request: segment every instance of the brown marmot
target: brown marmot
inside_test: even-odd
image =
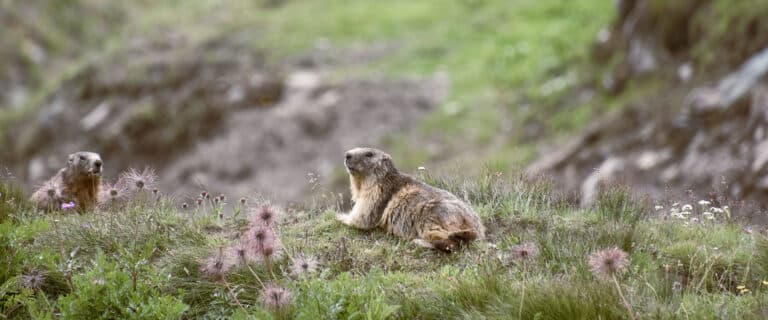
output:
[[[463,243],[478,239],[485,239],[485,229],[478,215],[465,203],[449,192],[426,184],[398,171],[394,165],[391,156],[379,150],[371,148],[356,148],[345,152],[345,165],[350,177],[351,195],[354,206],[349,214],[339,214],[335,217],[344,224],[361,229],[382,228],[393,234],[408,239],[412,239],[418,245],[446,252],[453,252]]]
[[[91,152],[76,152],[68,156],[67,165],[55,175],[47,181],[32,195],[30,200],[39,208],[45,210],[61,209],[63,204],[74,202],[77,210],[81,212],[93,208],[97,200],[101,183],[101,174],[103,170],[103,163],[99,154]]]

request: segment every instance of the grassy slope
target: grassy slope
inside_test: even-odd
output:
[[[175,315],[177,311],[187,317],[232,316],[236,318],[268,317],[381,319],[391,317],[418,319],[457,318],[517,318],[524,290],[522,317],[528,319],[621,319],[627,316],[613,284],[593,277],[586,260],[592,251],[615,246],[630,252],[631,265],[617,280],[640,319],[715,318],[762,319],[768,314],[768,238],[748,233],[721,216],[715,223],[691,224],[672,219],[648,218],[649,210],[619,192],[603,195],[600,205],[590,209],[578,209],[564,202],[543,183],[508,183],[507,177],[492,175],[471,183],[426,177],[468,199],[479,212],[490,229],[490,243],[480,243],[452,256],[426,250],[380,232],[363,232],[349,229],[334,221],[334,205],[323,205],[323,196],[314,208],[291,210],[283,214],[277,227],[286,252],[273,266],[273,276],[263,263],[251,263],[248,268],[235,268],[227,274],[227,283],[210,279],[200,273],[201,261],[229,244],[246,223],[245,215],[219,220],[216,215],[177,210],[162,201],[134,202],[128,208],[112,212],[45,216],[26,209],[11,209],[12,216],[0,225],[2,260],[0,276],[0,315],[23,318],[30,316],[94,317],[103,312],[127,312],[126,305],[135,313]],[[275,282],[294,291],[294,308],[275,315],[258,305],[260,286],[254,274],[264,282]],[[312,255],[322,262],[319,273],[297,279],[287,273],[291,256]],[[525,241],[535,243],[541,255],[527,264],[515,263],[510,248]],[[40,291],[24,289],[22,277],[33,269],[48,270],[48,279]],[[228,284],[246,310],[241,309],[228,292]],[[739,292],[743,284],[750,292]]]
[[[338,70],[338,76],[369,74],[429,76],[444,70],[452,79],[452,97],[414,132],[408,135],[394,135],[389,143],[403,165],[411,167],[442,158],[447,154],[471,153],[470,161],[482,162],[491,161],[497,170],[528,161],[533,157],[533,146],[520,143],[523,124],[533,115],[550,114],[553,110],[544,109],[539,101],[564,91],[584,75],[568,65],[584,60],[590,43],[599,28],[605,26],[613,13],[611,3],[599,0],[557,1],[512,1],[490,0],[454,1],[341,1],[288,1],[277,7],[262,6],[263,1],[233,1],[223,5],[213,1],[193,0],[182,4],[173,2],[148,2],[120,5],[118,9],[126,15],[114,34],[101,41],[101,52],[117,51],[136,35],[171,33],[195,39],[205,39],[243,31],[252,35],[254,46],[263,48],[272,53],[276,63],[287,56],[304,53],[320,40],[328,40],[336,49],[358,44],[393,44],[397,50],[371,64],[351,66]],[[92,57],[85,55],[60,72],[52,71],[24,111],[0,116],[0,128],[29,114],[46,101],[44,97],[64,79],[70,77]],[[588,120],[589,108],[575,108],[562,111],[550,125],[562,128],[565,123],[575,130]],[[441,146],[442,154],[432,154],[403,141],[433,141]],[[486,147],[466,148],[467,144]]]
[[[477,147],[468,149],[478,153],[467,160],[481,162],[491,161],[495,168],[502,169],[529,161],[533,155],[531,146],[520,145],[521,127],[532,114],[547,114],[553,110],[543,110],[543,101],[563,92],[585,75],[567,65],[585,61],[589,44],[599,28],[606,26],[613,13],[610,2],[590,0],[568,1],[435,1],[332,1],[326,2],[290,1],[283,7],[260,12],[256,19],[265,23],[266,31],[265,46],[272,50],[288,52],[301,52],[321,38],[340,46],[356,43],[392,42],[401,45],[400,49],[372,66],[367,65],[348,72],[355,73],[411,74],[428,75],[443,71],[448,73],[453,83],[451,98],[440,110],[430,117],[416,134],[405,139],[394,137],[392,146],[405,161],[405,165],[417,165],[432,159],[421,147],[415,147],[401,141],[416,141],[433,140],[454,156],[469,145],[490,145],[494,152],[486,152]],[[577,129],[589,120],[583,109],[563,110],[550,124],[555,127],[563,127],[564,119],[573,119],[569,130]]]

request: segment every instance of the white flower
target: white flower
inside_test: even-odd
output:
[[[693,209],[691,205],[689,204],[684,205],[681,209],[683,211],[689,211]]]
[[[662,210],[663,208],[663,206],[659,205],[657,205],[654,207],[656,211]]]
[[[690,221],[695,223],[699,221],[699,219],[695,217],[692,217]]]
[[[672,204],[672,207],[676,207],[680,205],[678,204],[680,203],[676,202]]]
[[[420,171],[425,171],[426,169],[425,167],[421,166],[420,166],[416,169]]]
[[[724,211],[723,209],[715,207],[712,207],[711,210],[713,213],[723,213]]]
[[[698,202],[699,205],[704,206],[708,206],[712,203],[711,202],[704,200],[702,200]]]

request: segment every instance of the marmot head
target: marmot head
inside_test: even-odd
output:
[[[345,165],[350,175],[362,177],[371,176],[382,177],[388,173],[396,171],[391,156],[379,150],[372,148],[355,148],[345,152]]]
[[[87,152],[81,151],[69,155],[68,158],[67,167],[70,172],[78,175],[79,176],[100,176],[103,170],[103,163],[99,154],[92,152]]]

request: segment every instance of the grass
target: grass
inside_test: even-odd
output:
[[[336,222],[337,201],[324,200],[320,193],[313,207],[280,209],[281,215],[275,227],[284,247],[283,254],[269,266],[257,261],[228,271],[224,280],[208,276],[201,269],[205,260],[236,240],[260,205],[255,202],[239,216],[227,215],[221,220],[212,208],[181,210],[169,199],[135,201],[118,210],[81,214],[40,214],[29,208],[20,197],[4,198],[10,215],[0,224],[0,317],[17,319],[34,318],[97,318],[118,314],[126,318],[212,318],[385,319],[389,318],[432,319],[457,318],[522,319],[625,319],[629,315],[616,293],[615,285],[592,274],[586,258],[596,250],[618,246],[630,254],[630,266],[616,278],[638,319],[715,318],[763,319],[768,313],[768,260],[765,255],[768,239],[757,232],[748,233],[724,216],[700,224],[671,217],[663,210],[656,211],[619,188],[604,194],[593,208],[579,208],[551,189],[551,182],[490,174],[467,180],[424,173],[421,178],[450,190],[472,204],[489,229],[489,242],[477,243],[451,256],[427,250],[379,231],[365,232],[351,229]],[[261,284],[274,283],[294,293],[290,307],[275,311],[262,305]],[[321,262],[316,274],[298,277],[290,271],[291,257],[312,256]],[[540,254],[523,265],[514,259],[511,250],[520,243],[534,243]],[[40,270],[46,275],[43,286],[31,286],[27,278]],[[224,206],[228,210],[237,208],[239,204]],[[703,217],[698,210],[691,216]]]

